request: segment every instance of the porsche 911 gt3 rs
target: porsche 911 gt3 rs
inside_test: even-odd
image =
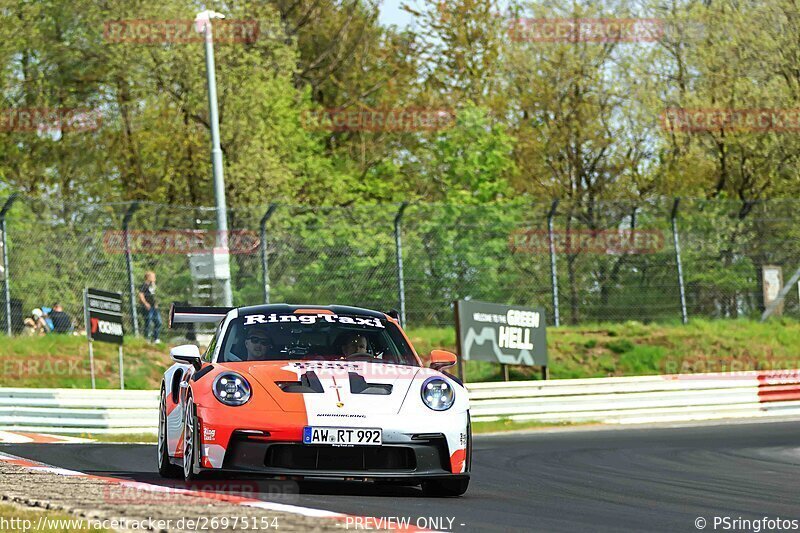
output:
[[[425,368],[395,317],[380,312],[345,306],[307,306],[275,304],[240,308],[172,307],[169,324],[211,322],[219,324],[204,354],[194,345],[177,346],[170,351],[175,364],[164,373],[159,410],[158,463],[160,475],[191,480],[209,471],[304,478],[353,478],[421,485],[428,495],[457,496],[467,491],[471,464],[471,433],[467,392],[459,380],[443,370],[457,362],[454,354],[436,349],[431,353],[430,366]]]

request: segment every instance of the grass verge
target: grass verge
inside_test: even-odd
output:
[[[554,379],[689,373],[795,369],[800,367],[800,322],[784,318],[762,323],[750,320],[693,320],[688,324],[644,324],[632,321],[627,322],[551,328],[547,331],[550,375]],[[46,387],[87,388],[91,386],[87,343],[82,337],[50,335],[42,337],[0,338],[0,387]],[[140,339],[125,338],[125,386],[130,389],[157,389],[164,370],[171,364],[168,354],[169,345],[151,345]],[[454,328],[412,328],[407,332],[418,352],[424,356],[437,347],[456,352]],[[119,388],[119,366],[116,346],[95,342],[95,367],[98,388]],[[481,361],[466,361],[466,382],[502,381],[500,365]],[[511,380],[540,379],[539,369],[527,367],[511,367]]]
[[[562,427],[572,427],[599,424],[596,422],[583,422],[579,423],[567,422],[544,422],[534,421],[518,422],[507,419],[501,419],[501,420],[489,422],[472,422],[472,429],[474,434],[524,430],[533,429],[544,429]]]
[[[91,388],[91,376],[87,342],[84,337],[52,334],[38,337],[0,337],[0,387],[61,388]],[[170,365],[167,345],[151,345],[142,339],[126,338],[124,348],[125,387],[131,389],[148,389],[157,388],[164,370]],[[95,375],[97,388],[119,388],[119,357],[116,345],[95,342],[93,346]]]
[[[693,320],[688,324],[644,324],[633,321],[627,322],[551,328],[547,330],[550,377],[555,379],[649,375],[683,373],[732,372],[756,370],[783,370],[800,368],[800,322],[785,318],[762,323],[750,320]],[[429,353],[434,347],[455,351],[455,334],[451,328],[427,328],[408,332],[419,353]],[[480,361],[466,361],[466,382],[502,381],[501,365]],[[510,367],[511,380],[540,379],[539,369],[527,367]]]
[[[87,433],[79,435],[80,438],[92,439],[97,442],[106,443],[157,443],[157,435],[148,433],[136,434],[93,434]]]

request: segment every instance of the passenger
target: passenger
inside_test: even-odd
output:
[[[369,354],[369,346],[368,341],[365,335],[353,332],[344,335],[341,344],[341,350],[344,355],[348,357],[354,354]]]

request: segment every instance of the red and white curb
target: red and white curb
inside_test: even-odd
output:
[[[219,501],[272,511],[299,515],[312,518],[331,519],[348,524],[360,523],[381,524],[381,518],[356,516],[318,509],[288,504],[277,503],[239,496],[205,491],[199,491],[165,486],[104,476],[98,476],[61,468],[0,452],[0,462],[25,468],[32,471],[43,472],[66,476],[79,477],[104,482],[111,486],[157,493],[177,494]],[[413,526],[400,529],[387,527],[388,530],[412,532],[427,532],[432,530],[423,529]]]
[[[64,444],[75,443],[85,443],[92,442],[92,440],[83,438],[38,433],[15,431],[0,431],[0,443],[28,444],[29,443],[45,443],[49,444],[56,443]]]

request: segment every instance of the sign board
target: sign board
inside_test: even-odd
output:
[[[780,266],[764,265],[762,269],[763,304],[765,309],[769,307],[777,298],[783,286],[782,268]],[[783,304],[782,302],[772,314],[779,316],[783,313]]]
[[[461,357],[465,360],[483,360],[510,365],[547,366],[546,322],[544,308],[534,308],[503,305],[474,301],[459,300],[456,304],[457,320]]]
[[[86,312],[86,330],[88,339],[122,345],[123,341],[122,306],[122,294],[90,288],[86,288],[84,298],[84,304]]]
[[[198,280],[223,280],[230,279],[229,254],[225,253],[208,253],[206,254],[193,254],[189,255],[189,260],[190,272],[193,279]]]

